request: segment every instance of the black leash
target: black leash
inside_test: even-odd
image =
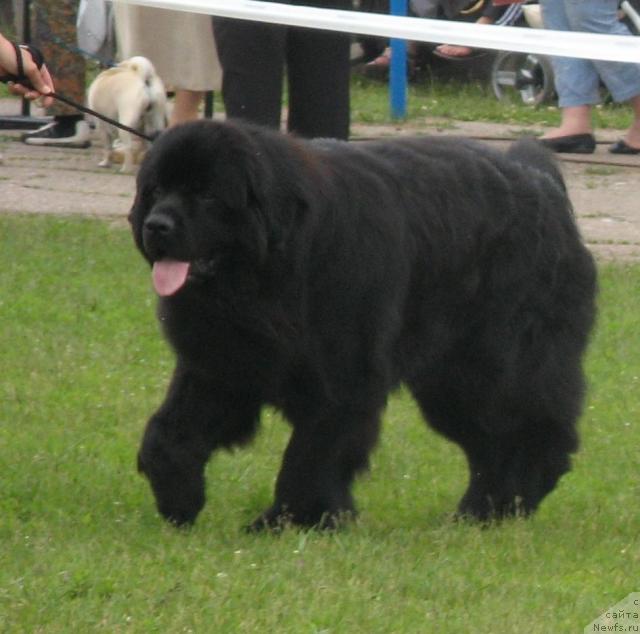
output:
[[[152,142],[154,138],[130,127],[80,104],[70,99],[59,93],[54,92],[47,95],[65,103],[83,112],[96,117],[114,126],[131,133],[150,142]]]
[[[24,67],[21,48],[27,50],[33,59],[39,70],[44,63],[44,58],[41,52],[35,47],[28,45],[18,45],[12,42],[12,44],[16,52],[17,70],[16,75],[8,74],[0,77],[0,82],[4,83],[11,82],[18,83],[30,89],[34,89],[32,85],[24,73]],[[111,118],[74,101],[60,93],[53,92],[45,95],[63,102],[80,111],[98,118],[112,125],[135,135],[148,141],[153,141],[153,138],[135,129],[125,125]]]

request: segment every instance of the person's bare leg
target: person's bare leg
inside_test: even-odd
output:
[[[474,51],[471,47],[460,45],[442,44],[436,47],[435,51],[445,57],[456,58],[460,58],[462,59],[471,55]],[[487,16],[481,16],[476,22],[476,24],[492,24],[494,19]]]
[[[629,146],[635,149],[640,149],[640,94],[630,100],[629,103],[633,110],[634,116],[634,120],[631,126],[628,130],[624,138],[625,143]]]
[[[561,123],[559,127],[552,130],[543,135],[542,139],[551,139],[559,137],[583,134],[588,134],[592,132],[591,109],[591,105],[581,105],[562,108],[561,113]],[[639,135],[640,133],[640,125],[639,127]]]
[[[172,126],[199,118],[199,107],[205,92],[200,91],[184,90],[177,90],[175,94],[173,110],[171,114],[169,125]]]
[[[439,54],[447,57],[464,58],[469,56],[473,53],[473,49],[471,47],[458,45],[444,44],[438,45],[435,50]]]

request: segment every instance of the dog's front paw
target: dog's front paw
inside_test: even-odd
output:
[[[253,523],[246,527],[247,532],[259,532],[266,531],[274,533],[278,533],[293,526],[304,529],[327,530],[337,530],[354,520],[357,516],[356,510],[352,509],[344,510],[326,511],[319,514],[296,514],[278,505],[274,505],[261,514]]]
[[[139,453],[137,462],[138,472],[144,475],[149,481],[154,494],[158,511],[169,523],[177,527],[193,525],[205,502],[205,490],[204,475],[199,467],[194,468],[190,465],[181,465],[159,453],[154,453],[148,449]]]
[[[265,532],[279,533],[294,524],[294,519],[292,515],[284,511],[279,507],[273,506],[262,513],[259,517],[244,529],[250,533]]]

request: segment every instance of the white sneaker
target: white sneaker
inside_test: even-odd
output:
[[[32,145],[57,147],[86,148],[90,147],[90,129],[88,123],[82,119],[75,122],[73,133],[66,131],[58,121],[54,121],[44,126],[33,132],[22,135],[22,141],[27,144]]]

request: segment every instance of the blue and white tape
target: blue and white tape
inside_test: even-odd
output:
[[[443,42],[479,48],[602,60],[640,63],[640,37],[631,37],[485,25],[479,26],[474,24],[450,21],[385,15],[362,12],[318,8],[252,0],[113,0],[123,3],[270,23],[425,42]]]

